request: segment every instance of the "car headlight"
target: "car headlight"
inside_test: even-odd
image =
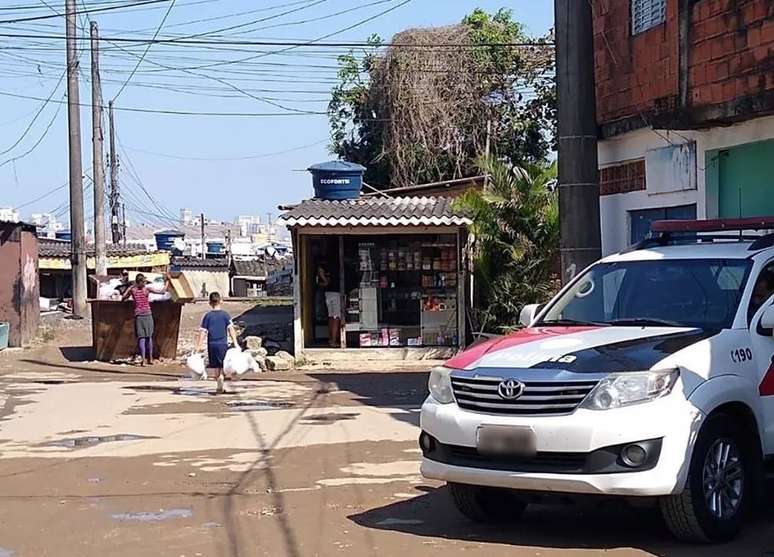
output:
[[[603,410],[621,407],[651,401],[666,395],[671,391],[679,376],[679,369],[670,369],[655,371],[614,373],[599,382],[582,403],[581,408],[596,410]]]
[[[433,399],[442,404],[448,404],[454,401],[450,377],[451,369],[443,367],[436,367],[431,370],[428,383],[429,391]]]

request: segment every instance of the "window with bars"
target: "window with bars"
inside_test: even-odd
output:
[[[666,0],[631,0],[632,35],[636,35],[665,22],[665,18]]]

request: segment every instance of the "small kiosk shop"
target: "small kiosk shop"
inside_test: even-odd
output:
[[[331,348],[331,313],[326,300],[332,290],[338,295],[340,318],[333,322],[338,331],[336,348],[391,351],[399,357],[423,357],[423,352],[439,357],[449,355],[465,344],[466,297],[470,289],[465,257],[470,219],[453,211],[453,199],[441,197],[361,197],[346,199],[323,199],[318,197],[285,209],[280,221],[291,230],[296,255],[294,273],[295,319],[295,353],[313,356],[315,350]],[[320,274],[331,278],[321,282]]]

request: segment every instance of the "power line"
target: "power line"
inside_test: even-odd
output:
[[[101,37],[101,40],[124,43],[143,44],[150,42],[154,44],[171,44],[176,46],[189,45],[244,46],[275,46],[288,47],[359,48],[363,47],[370,48],[377,47],[431,49],[441,48],[458,49],[543,47],[554,47],[554,41],[531,41],[500,43],[467,44],[457,43],[438,43],[434,44],[412,43],[381,43],[377,45],[366,42],[316,42],[323,39],[312,39],[305,41],[236,40],[188,40],[182,41],[175,38],[158,38],[152,41],[145,39],[135,39],[127,37]],[[18,33],[0,33],[0,37],[11,38],[46,39],[56,40],[66,38],[62,35],[38,35]],[[405,0],[401,4],[390,9],[396,9],[412,0]],[[279,51],[264,53],[268,55],[279,54]],[[339,31],[343,32],[351,28]]]
[[[81,15],[85,13],[96,13],[120,9],[138,7],[150,4],[155,4],[164,2],[168,2],[171,0],[142,0],[142,1],[131,3],[126,3],[114,6],[110,6],[99,8],[90,9],[86,11],[75,11],[73,15]],[[64,16],[61,14],[50,14],[52,15],[26,17],[7,20],[0,20],[0,24],[12,24],[56,18]]]
[[[305,149],[325,143],[329,141],[328,138],[312,143],[274,152],[261,154],[236,157],[194,157],[155,152],[142,149],[123,146],[124,149],[140,152],[145,154],[167,158],[183,160],[204,161],[232,161],[251,160],[271,157],[280,155]]]
[[[66,73],[66,71],[61,74],[61,75],[58,81],[48,97],[37,111],[28,125],[15,143],[3,151],[0,152],[0,155],[5,155],[19,145],[26,136],[43,111],[50,102],[61,84]]]
[[[47,125],[39,139],[26,151],[24,153],[8,159],[0,163],[0,168],[8,164],[24,158],[33,152],[42,142],[47,135],[53,125],[59,114],[63,105],[68,103],[65,99],[65,95],[64,94],[61,101],[54,101],[58,103],[57,108],[52,118]]]
[[[15,209],[21,209],[28,206],[38,202],[61,190],[65,188],[69,185],[69,181],[61,185],[56,187],[41,195],[29,201],[22,204],[16,206]]]
[[[118,98],[134,75],[149,51],[153,43],[149,43],[146,47],[145,50],[127,79],[113,98],[113,102]],[[175,4],[176,0],[172,0],[153,36],[153,40],[155,40],[162,28]]]
[[[286,112],[282,113],[230,112],[189,111],[165,109],[149,109],[129,107],[116,107],[115,110],[127,112],[173,115],[188,116],[212,116],[235,117],[271,117],[319,115],[326,115],[327,113],[323,111],[315,112]],[[33,100],[45,100],[43,98],[0,91],[0,96]],[[60,101],[50,101],[60,104],[66,104],[65,100]],[[82,103],[78,106],[91,106]]]

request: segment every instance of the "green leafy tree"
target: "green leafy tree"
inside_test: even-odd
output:
[[[476,173],[476,158],[488,150],[491,155],[518,165],[533,164],[546,159],[552,148],[555,124],[555,98],[553,80],[553,53],[548,37],[535,40],[528,36],[509,10],[504,9],[493,14],[477,9],[456,25],[434,28],[409,29],[396,35],[388,48],[375,36],[370,39],[368,48],[339,57],[339,83],[334,87],[328,112],[331,125],[332,153],[367,167],[366,181],[375,186],[401,186],[471,176]]]
[[[521,167],[490,159],[480,159],[479,166],[489,178],[482,191],[470,190],[456,201],[456,208],[469,214],[473,221],[471,230],[475,237],[475,274],[477,299],[474,310],[480,328],[489,332],[498,332],[517,326],[520,309],[526,304],[545,302],[559,287],[559,223],[558,194],[555,190],[557,169],[555,164],[534,164]]]

